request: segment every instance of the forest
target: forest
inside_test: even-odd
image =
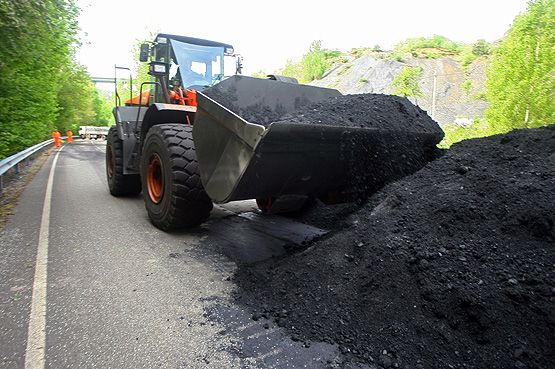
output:
[[[28,0],[1,0],[0,5],[0,85],[0,158],[4,157],[48,138],[55,128],[64,133],[69,130],[76,131],[80,125],[106,125],[111,123],[111,107],[105,96],[101,95],[93,84],[85,67],[76,61],[75,53],[81,43],[78,37],[78,21],[79,9],[73,0],[44,0],[40,1]]]

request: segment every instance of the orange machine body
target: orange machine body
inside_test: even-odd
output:
[[[176,88],[169,92],[169,96],[172,103],[182,105],[192,106],[196,107],[197,105],[196,90],[187,89],[186,88],[184,92],[181,88]],[[150,90],[142,93],[141,96],[138,95],[125,101],[125,105],[131,106],[135,105],[148,106],[150,102],[151,94]]]

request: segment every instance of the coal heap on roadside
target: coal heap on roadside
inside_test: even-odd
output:
[[[334,342],[348,357],[385,368],[549,368],[555,361],[555,307],[553,301],[555,294],[555,127],[516,131],[486,138],[463,141],[416,173],[387,186],[375,194],[359,209],[348,208],[340,229],[301,252],[253,265],[240,266],[234,278],[238,287],[237,300],[251,309],[255,320],[266,319],[290,332],[293,340]]]

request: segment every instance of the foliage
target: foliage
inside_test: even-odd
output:
[[[467,95],[470,95],[472,88],[472,81],[468,79],[461,84],[462,89],[464,90]]]
[[[301,82],[303,81],[299,78],[302,76],[302,67],[301,63],[297,63],[290,59],[288,59],[285,64],[283,68],[280,72],[282,75],[291,77],[295,78]]]
[[[133,55],[133,66],[121,66],[124,67],[130,67],[131,71],[123,70],[118,70],[117,73],[118,80],[117,81],[117,90],[122,104],[133,96],[139,96],[142,82],[149,82],[153,80],[148,73],[149,69],[148,63],[144,62],[140,62],[139,57],[141,44],[149,42],[155,38],[156,33],[151,31],[145,38],[136,39],[131,51]],[[153,85],[143,85],[142,90],[144,92],[151,89]],[[130,84],[132,81],[132,87]]]
[[[96,115],[94,103],[94,98],[96,90],[86,70],[83,66],[76,64],[70,64],[64,68],[61,76],[60,87],[57,98],[59,106],[58,114],[55,121],[55,125],[61,133],[69,130],[76,131],[80,125],[93,125]]]
[[[410,38],[396,45],[391,56],[392,59],[401,61],[406,54],[410,54],[415,57],[422,56],[428,58],[436,58],[442,55],[454,55],[460,52],[461,45],[441,35],[434,35],[433,37],[427,38],[426,37]]]
[[[93,92],[93,106],[95,113],[94,121],[92,125],[105,126],[110,126],[115,123],[112,111],[114,103],[110,96],[104,92],[94,89]]]
[[[477,59],[481,57],[485,57],[491,54],[491,45],[484,40],[479,38],[475,43],[466,45],[461,45],[458,57],[458,60],[461,62],[463,70],[468,71],[469,66]]]
[[[414,57],[421,57],[429,59],[435,59],[441,57],[457,57],[462,63],[464,70],[475,60],[479,57],[491,54],[491,45],[481,38],[473,44],[464,44],[453,41],[443,36],[435,35],[429,38],[424,37],[410,38],[396,45],[388,58],[398,61],[403,61],[407,55]]]
[[[488,42],[483,39],[478,39],[472,46],[472,53],[477,56],[481,56],[488,55],[491,53],[491,46]]]
[[[57,99],[61,86],[59,82],[63,75],[64,68],[69,65],[72,57],[72,48],[76,43],[77,9],[72,1],[45,0],[38,2],[30,0],[5,0],[0,3],[0,26],[2,30],[0,34],[0,84],[0,151],[0,157],[13,153],[48,137],[55,126],[58,113],[60,108]]]
[[[313,41],[307,53],[303,55],[301,61],[297,63],[289,59],[281,72],[284,76],[295,77],[300,83],[306,83],[314,80],[321,79],[326,71],[341,54],[338,50],[331,50],[322,48],[321,41]]]
[[[457,59],[461,62],[462,69],[466,72],[468,72],[469,66],[476,60],[477,56],[472,51],[472,46],[470,45],[464,45],[461,49],[460,53]]]
[[[1,0],[0,5],[0,26],[2,30],[0,34],[0,102],[0,158],[21,150],[50,137],[52,129],[58,128],[62,133],[83,123],[94,124],[98,114],[94,102],[96,90],[84,68],[74,62],[75,49],[80,45],[76,36],[78,27],[77,22],[79,10],[73,0]]]
[[[487,74],[486,92],[478,92],[474,98],[485,99],[486,95],[490,105],[486,112],[486,120],[476,119],[470,127],[451,125],[444,125],[445,137],[439,146],[446,148],[459,141],[466,139],[487,136],[519,128],[531,128],[555,123],[555,104],[553,104],[553,91],[555,91],[555,26],[553,21],[555,17],[555,2],[551,0],[535,0],[530,2],[527,11],[516,18],[512,26],[497,48],[493,50],[493,59]],[[473,47],[472,52],[479,57],[488,50],[480,40]]]
[[[359,81],[361,83],[368,83],[369,81],[368,79],[363,77],[364,78],[360,78]]]
[[[486,84],[488,101],[490,105],[486,112],[486,117],[491,124],[493,131],[502,132],[517,128],[530,128],[555,123],[555,106],[554,102],[555,79],[555,0],[534,0],[529,3],[527,11],[521,15],[517,16],[512,26],[494,53],[493,61],[488,71]]]
[[[419,81],[423,71],[421,67],[406,66],[403,70],[394,77],[390,86],[394,95],[406,97],[415,97],[422,96],[422,92],[421,90]]]
[[[473,98],[476,100],[480,100],[487,101],[487,95],[486,91],[480,91],[475,94],[474,94]]]

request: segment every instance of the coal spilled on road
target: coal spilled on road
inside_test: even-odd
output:
[[[256,320],[262,319],[286,329],[294,340],[324,342],[338,344],[341,351],[354,360],[386,368],[548,368],[555,360],[553,338],[555,334],[554,298],[555,194],[555,127],[519,131],[457,143],[445,154],[414,174],[388,185],[368,199],[365,204],[329,208],[325,217],[318,217],[317,212],[307,213],[306,220],[313,218],[321,228],[328,222],[339,224],[333,232],[301,251],[258,263],[240,266],[233,279],[237,285],[237,302],[248,307]]]

